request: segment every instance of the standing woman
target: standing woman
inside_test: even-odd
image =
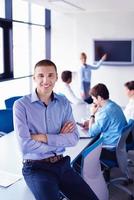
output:
[[[89,92],[91,84],[91,70],[95,70],[99,68],[102,63],[106,58],[106,54],[103,55],[99,62],[95,66],[87,64],[86,62],[87,58],[87,56],[83,51],[80,55],[80,58],[82,65],[80,72],[81,89],[81,95],[84,100],[88,98],[89,98]]]
[[[130,81],[128,82],[127,82],[124,84],[126,93],[129,99],[129,101],[124,110],[124,113],[126,117],[127,121],[129,121],[129,119],[133,119],[134,121],[134,81]]]

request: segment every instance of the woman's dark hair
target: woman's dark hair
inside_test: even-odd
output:
[[[100,83],[96,85],[90,90],[90,95],[96,97],[97,98],[99,96],[103,98],[105,100],[109,99],[109,92],[107,88],[104,84]]]
[[[63,82],[66,82],[71,79],[72,81],[72,72],[70,71],[63,71],[61,75],[61,78]]]
[[[126,87],[130,90],[134,90],[134,81],[130,81],[128,82],[127,82],[123,85]]]
[[[37,62],[34,68],[34,70],[38,67],[43,66],[41,67],[53,66],[54,67],[56,72],[57,72],[57,68],[55,64],[51,61],[46,59],[42,60],[39,60],[41,61]]]

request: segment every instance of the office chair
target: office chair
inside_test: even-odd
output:
[[[132,119],[130,119],[128,123],[131,124],[131,142],[130,140],[128,141],[126,146],[127,150],[127,151],[132,150],[134,150],[134,120]]]
[[[3,135],[4,135],[14,130],[13,123],[13,113],[12,109],[3,109],[1,110],[0,111],[0,134]]]
[[[113,154],[115,158],[114,160],[110,160],[110,156],[107,158],[109,159],[102,159],[101,157],[101,163],[104,169],[104,174],[105,172],[105,170],[109,170],[109,173],[115,167],[119,168],[120,170],[124,175],[123,177],[119,177],[112,179],[110,178],[108,182],[108,185],[112,185],[122,190],[128,194],[131,200],[134,199],[134,197],[131,191],[124,186],[128,184],[134,183],[133,182],[133,181],[131,173],[128,167],[127,157],[126,144],[126,140],[130,132],[132,127],[132,123],[130,121],[121,131],[121,136],[118,141],[117,145],[114,149],[113,146],[110,150],[110,146],[106,146],[105,144],[105,147],[110,154],[112,153]],[[122,185],[123,183],[124,185]]]
[[[59,200],[69,200],[61,191],[60,194]]]
[[[5,103],[6,109],[12,109],[13,107],[14,102],[18,99],[22,97],[23,96],[13,96],[15,97],[11,97],[5,100]]]
[[[132,151],[134,151],[134,120],[132,119],[130,119],[129,122],[131,125],[131,131],[130,132],[131,136],[129,140],[127,140],[126,146],[127,152]],[[128,159],[128,162],[129,166],[134,167],[134,160]]]
[[[96,140],[83,151],[81,155],[81,162],[77,162],[73,164],[74,169],[78,172],[80,173],[83,178],[95,193],[99,200],[108,200],[108,195],[109,197],[107,185],[104,179],[101,169],[100,160],[99,160],[101,152],[102,147],[103,137],[100,137],[100,138]],[[79,166],[79,171],[78,169]]]

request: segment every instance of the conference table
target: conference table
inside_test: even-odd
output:
[[[0,138],[0,150],[1,148],[0,157],[0,171],[2,170],[10,173],[17,174],[21,176],[22,176],[22,172],[21,173],[22,165],[22,159],[21,152],[20,152],[16,136],[14,132],[12,132]],[[13,184],[7,187],[4,187],[0,186],[0,199],[3,200],[36,200],[27,186],[23,178],[23,176],[22,178]],[[73,162],[81,153],[90,143],[93,140],[90,138],[86,138],[84,139],[80,139],[77,145],[73,147],[68,147],[65,152],[64,155],[69,155],[71,158],[71,162]]]

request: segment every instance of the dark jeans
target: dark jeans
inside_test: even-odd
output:
[[[85,99],[89,97],[90,83],[91,82],[86,82],[84,81],[82,82],[85,96]]]
[[[84,181],[81,176],[77,175],[79,174],[73,170],[70,165],[70,158],[71,157],[67,156],[61,160],[55,163],[47,163],[43,162],[43,163],[39,162],[31,163],[24,163],[22,172],[23,172],[24,177],[27,184],[33,193],[36,199],[37,200],[59,200],[59,190],[61,190],[69,200],[99,200],[90,188]]]
[[[111,151],[105,148],[102,148],[100,159],[101,160],[109,160],[113,161],[116,160],[116,152],[114,148],[114,151]]]
[[[102,160],[101,165],[101,170],[102,168],[104,178],[106,182],[109,182],[110,180],[110,169],[108,166],[108,168],[103,164],[103,160],[105,164],[105,160],[110,160],[111,162],[116,160],[116,151],[114,150],[115,151],[111,151],[105,148],[102,148],[101,156],[100,157],[101,162]]]
[[[89,96],[89,97],[84,99],[85,102],[89,104],[92,104],[93,102],[93,100],[91,96]]]

